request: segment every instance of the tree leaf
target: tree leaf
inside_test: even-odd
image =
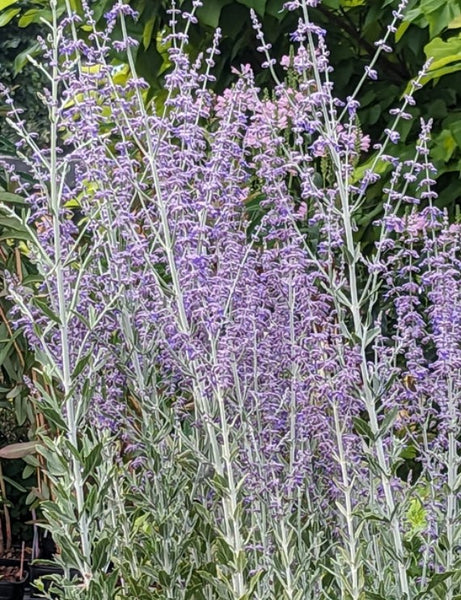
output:
[[[268,0],[266,6],[266,15],[269,15],[273,17],[278,21],[282,21],[286,14],[286,10],[283,10],[282,6],[279,0]],[[335,2],[337,0],[329,0]]]
[[[426,13],[423,2],[423,8],[426,19],[429,25],[429,34],[431,38],[437,35],[445,29],[446,29],[452,20],[460,14],[461,10],[458,2],[441,2],[437,0],[437,9]]]
[[[28,56],[34,56],[40,51],[40,47],[38,43],[35,43],[24,50],[17,55],[14,61],[13,68],[13,75],[15,76],[22,71],[24,67],[28,62]]]
[[[456,17],[447,25],[448,30],[449,29],[456,29],[461,28],[461,15],[460,15]]]
[[[353,8],[364,5],[366,1],[367,0],[341,0],[341,6],[345,8]]]
[[[155,17],[151,17],[147,22],[144,27],[143,34],[143,38],[142,38],[144,49],[147,49],[151,42],[152,38],[152,34],[154,29],[155,21]]]
[[[233,0],[214,0],[209,2],[206,2],[204,6],[200,7],[197,11],[197,16],[201,23],[206,25],[215,29],[219,26],[220,17],[221,13],[223,7],[231,3]]]
[[[434,161],[440,161],[444,163],[449,161],[453,155],[457,147],[457,144],[455,140],[451,131],[447,129],[443,129],[438,136],[433,139],[433,146],[431,154]]]
[[[18,21],[18,25],[23,28],[28,26],[33,23],[40,23],[42,18],[48,21],[52,20],[52,15],[49,10],[39,9],[30,9],[24,13]]]
[[[432,58],[433,61],[429,69],[430,72],[452,62],[456,62],[461,61],[461,35],[456,37],[452,37],[445,41],[439,37],[435,38],[424,47],[424,51],[427,58]]]
[[[0,0],[0,10],[3,10],[8,7],[18,2],[18,0]]]
[[[2,27],[6,25],[19,13],[21,9],[19,8],[11,8],[0,15],[0,27]]]
[[[241,4],[242,4],[247,7],[254,10],[259,16],[264,17],[265,13],[266,4],[267,0],[236,0]]]

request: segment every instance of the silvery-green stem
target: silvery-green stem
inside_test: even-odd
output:
[[[349,480],[347,461],[343,442],[342,427],[339,418],[336,402],[333,406],[333,412],[338,451],[338,460],[341,471],[341,487],[344,497],[345,504],[341,512],[346,522],[347,538],[347,556],[349,561],[350,575],[350,591],[352,600],[360,600],[363,590],[363,581],[360,580],[360,572],[362,568],[362,562],[360,558],[360,550],[358,546],[358,535],[359,531],[354,522],[352,496],[353,481]]]
[[[65,295],[63,259],[61,249],[62,241],[60,227],[61,199],[58,187],[57,158],[57,143],[58,137],[57,126],[58,114],[57,116],[58,95],[59,33],[57,19],[57,0],[51,0],[50,4],[52,11],[53,56],[51,94],[50,121],[50,190],[49,195],[50,207],[53,221],[55,264],[54,274],[57,286],[57,302],[59,310],[59,324],[62,352],[62,383],[65,401],[65,417],[68,429],[68,438],[74,448],[78,448],[78,438],[79,424],[75,418],[76,412],[75,404],[78,400],[72,390],[72,371],[70,355],[68,326],[69,322],[68,303]],[[70,458],[74,480],[73,485],[77,503],[78,518],[78,527],[83,558],[85,562],[85,573],[90,572],[91,558],[91,547],[84,505],[85,501],[81,471],[82,466],[72,452]]]
[[[457,520],[457,499],[458,495],[457,484],[459,465],[459,459],[457,449],[457,439],[459,432],[457,413],[456,406],[458,397],[454,388],[454,382],[451,376],[448,379],[448,411],[449,419],[448,442],[447,479],[448,490],[447,499],[446,525],[447,539],[446,571],[454,570],[456,559],[454,549],[457,542],[459,528],[456,524]],[[454,596],[454,589],[452,577],[447,580],[447,600],[451,600]]]
[[[213,413],[203,392],[195,362],[191,360],[190,367],[194,381],[194,401],[198,414],[205,417],[205,426],[212,450],[214,466],[217,473],[226,479],[228,490],[224,495],[222,504],[224,513],[227,541],[231,547],[235,558],[234,562],[236,568],[232,576],[234,590],[236,599],[243,597],[246,589],[241,558],[244,548],[237,516],[238,511],[237,486],[234,478],[230,442],[230,433],[225,408],[224,398],[218,385],[214,396],[218,406],[220,421],[220,434],[223,438],[221,447],[213,424],[207,417]],[[183,295],[173,249],[174,245],[165,203],[162,193],[155,158],[156,153],[151,133],[148,129],[146,134],[149,166],[157,196],[157,202],[162,230],[164,235],[163,246],[166,255],[171,278],[173,295],[177,311],[179,328],[183,333],[190,334],[190,325],[185,309]],[[146,122],[149,121],[140,90],[136,89],[139,109]],[[136,72],[133,57],[128,52],[128,60],[133,76]],[[121,22],[123,36],[127,37],[126,25],[122,17]],[[212,363],[217,361],[215,354],[216,348],[212,343]]]

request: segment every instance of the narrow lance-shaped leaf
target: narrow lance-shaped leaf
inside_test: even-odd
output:
[[[23,458],[29,455],[37,452],[38,441],[30,441],[28,442],[22,442],[11,444],[0,449],[0,458],[9,459],[16,459]]]

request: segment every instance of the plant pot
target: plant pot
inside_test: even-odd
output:
[[[34,599],[36,590],[34,584],[38,579],[43,578],[42,581],[44,588],[44,590],[48,592],[51,585],[53,583],[49,576],[55,575],[64,576],[64,569],[58,565],[38,560],[31,563],[29,567],[30,577],[30,583],[32,587],[31,596]],[[70,573],[71,577],[76,577],[79,572],[72,568]]]
[[[23,571],[22,579],[18,580],[17,575],[20,569],[20,561],[6,559],[2,559],[0,562],[0,600],[23,600],[25,587],[28,580],[29,574],[27,571]]]
[[[42,583],[43,581],[44,590],[48,592],[52,582],[47,576],[54,575],[58,575],[63,576],[64,574],[63,568],[57,565],[53,565],[42,562],[36,562],[29,565],[30,577],[30,581],[32,588],[31,592],[33,597],[36,590],[34,584],[38,579],[43,578]]]

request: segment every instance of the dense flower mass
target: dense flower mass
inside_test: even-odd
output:
[[[131,53],[125,20],[135,16],[129,5],[119,4],[107,15],[108,32],[91,32],[86,43],[72,36],[72,17],[55,24],[54,42],[45,48],[45,64],[53,81],[45,97],[51,114],[51,146],[39,149],[17,114],[10,115],[28,150],[28,162],[37,184],[22,184],[30,207],[28,223],[35,236],[30,251],[41,277],[39,287],[26,289],[13,280],[9,288],[21,314],[17,321],[46,364],[73,445],[92,428],[126,450],[116,458],[130,493],[146,498],[164,476],[167,468],[155,462],[156,451],[175,478],[189,450],[198,464],[190,494],[180,509],[201,519],[204,505],[215,515],[208,542],[231,559],[223,572],[236,598],[249,598],[254,587],[261,598],[363,598],[364,588],[379,597],[416,598],[435,572],[454,568],[458,537],[460,373],[461,364],[460,229],[434,207],[432,169],[427,156],[430,124],[424,123],[415,157],[402,163],[384,151],[400,137],[394,127],[376,147],[375,164],[362,175],[356,167],[371,143],[357,121],[358,101],[334,98],[324,32],[304,17],[293,34],[294,51],[278,62],[287,77],[266,94],[256,87],[251,67],[242,65],[232,86],[217,96],[207,88],[220,35],[207,55],[192,62],[185,50],[187,35],[176,31],[179,10],[171,9],[173,23],[166,40],[171,64],[162,111],[147,101],[146,83],[133,72],[125,81],[116,77],[107,61],[113,52]],[[391,166],[393,173],[383,187],[383,213],[375,224],[376,246],[365,254],[355,236],[368,187],[379,183],[378,162]],[[405,565],[410,540],[427,556],[423,573]],[[412,493],[418,488],[424,517],[421,527],[411,525]],[[381,555],[381,544],[389,566],[365,565],[365,555]],[[432,547],[443,536],[450,550],[446,564]],[[111,44],[109,33],[119,22],[124,40]],[[255,17],[256,34],[263,54],[270,51]],[[287,2],[287,10],[316,6],[317,2]],[[394,114],[396,128],[412,96]],[[377,42],[378,53],[390,51],[387,39]],[[327,583],[330,569],[336,569],[339,582]],[[200,555],[187,557],[200,572]],[[161,534],[158,525],[137,532]],[[370,66],[365,75],[375,80],[377,73]],[[283,567],[274,568],[271,553]],[[294,596],[302,588],[312,595]],[[194,13],[181,15],[190,24]]]

